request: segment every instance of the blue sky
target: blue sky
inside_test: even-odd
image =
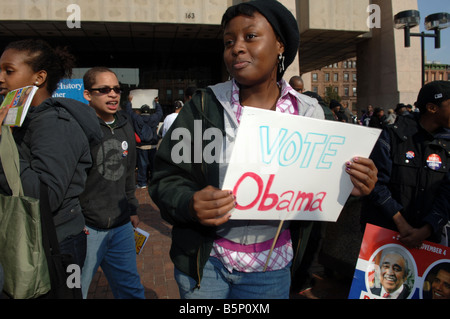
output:
[[[437,61],[446,64],[450,64],[450,27],[441,31],[441,49],[434,49],[434,38],[425,38],[426,61]],[[418,0],[418,8],[420,12],[421,19],[420,26],[420,31],[417,27],[411,30],[415,33],[424,31],[427,33],[431,33],[434,31],[427,31],[424,26],[425,17],[431,14],[441,12],[445,12],[450,13],[450,0]]]

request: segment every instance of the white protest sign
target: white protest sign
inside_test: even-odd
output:
[[[158,90],[154,89],[137,89],[130,91],[130,94],[133,98],[131,102],[132,104],[132,108],[135,109],[140,109],[142,105],[146,104],[152,109],[156,108],[155,107],[154,99],[158,96]]]
[[[345,163],[356,156],[368,157],[382,130],[351,124],[296,116],[245,106],[222,189],[232,189],[236,197],[237,205],[232,213],[232,219],[251,219],[336,221],[353,188],[349,175],[345,171]]]

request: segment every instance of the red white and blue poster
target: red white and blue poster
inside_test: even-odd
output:
[[[363,239],[348,299],[450,299],[450,264],[449,247],[425,241],[419,249],[409,249],[399,241],[399,233],[368,224]]]

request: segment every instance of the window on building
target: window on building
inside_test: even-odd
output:
[[[325,82],[329,82],[330,80],[330,74],[329,73],[325,73],[324,75],[325,77]]]
[[[343,64],[343,68],[347,68],[347,61],[344,61]]]
[[[319,91],[317,86],[313,86],[312,90],[313,88],[313,92],[317,93],[318,95],[318,91]]]
[[[353,92],[353,96],[357,96],[357,91],[356,87],[354,87],[352,88]]]
[[[334,63],[334,68],[338,68],[338,63]]]
[[[343,77],[344,75],[344,81],[347,82],[349,81],[349,73],[344,73]]]
[[[353,61],[352,64],[353,64],[353,68],[356,68],[357,66],[356,61]]]
[[[349,87],[344,87],[344,96],[349,96]]]
[[[334,82],[338,82],[338,73],[334,73],[333,76],[333,80]]]
[[[166,99],[169,100],[173,100],[172,94],[172,90],[171,89],[167,89],[166,92]]]
[[[312,78],[313,82],[317,82],[318,80],[318,74],[317,73],[313,73],[312,76]]]
[[[353,81],[356,82],[357,80],[357,74],[355,73],[353,73],[352,76]]]

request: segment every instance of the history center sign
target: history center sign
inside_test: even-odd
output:
[[[83,79],[63,79],[58,83],[56,91],[51,96],[54,97],[70,98],[88,104],[88,101],[83,97],[84,88]]]

